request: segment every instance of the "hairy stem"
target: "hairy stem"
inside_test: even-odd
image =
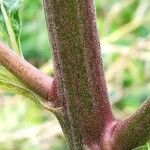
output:
[[[150,99],[149,99],[144,102],[144,103],[136,112],[127,119],[119,123],[113,133],[111,139],[112,144],[111,145],[110,144],[111,148],[110,150],[118,150],[122,149],[125,150],[129,150],[141,145],[145,144],[150,137]]]
[[[8,70],[13,74],[20,79],[32,90],[41,96],[46,99],[48,99],[48,95],[49,97],[52,96],[52,97],[54,96],[49,94],[52,93],[54,94],[54,92],[52,92],[54,87],[53,85],[54,79],[46,75],[41,72],[36,68],[32,65],[20,57],[3,43],[1,41],[0,43],[0,63]]]
[[[55,69],[56,73],[56,77],[58,96],[59,99],[62,103],[64,119],[65,120],[60,122],[69,141],[71,146],[70,149],[84,149],[87,145],[92,147],[101,145],[101,140],[102,132],[105,128],[107,124],[113,120],[113,116],[110,107],[104,75],[103,68],[100,51],[100,47],[98,35],[96,27],[95,10],[93,4],[93,0],[44,0],[44,5],[46,16],[47,25],[53,49]]]

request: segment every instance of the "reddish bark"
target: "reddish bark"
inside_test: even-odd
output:
[[[54,112],[59,121],[69,146],[70,150],[129,150],[146,142],[150,136],[150,115],[149,111],[150,100],[147,100],[140,108],[137,112],[127,119],[123,121],[115,119],[112,113],[109,102],[103,68],[100,50],[100,45],[96,25],[95,12],[93,4],[93,0],[44,0],[44,5],[49,36],[53,49],[55,72],[55,79],[43,74],[37,69],[27,62],[18,56],[2,43],[0,43],[0,62],[13,74],[21,80],[32,90],[47,100],[52,102],[52,103],[55,108],[59,108],[59,112]]]

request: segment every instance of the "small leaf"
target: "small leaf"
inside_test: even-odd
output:
[[[21,8],[22,0],[4,0],[4,5],[7,9],[9,13],[13,13],[15,11],[19,10],[20,6]]]
[[[145,146],[140,146],[136,148],[132,149],[133,150],[149,150],[147,146],[148,145],[143,145]]]
[[[150,144],[148,142],[147,145],[148,150],[150,150]]]
[[[12,49],[16,51],[16,52],[22,56],[22,53],[20,43],[21,24],[21,20],[20,17],[19,12],[22,2],[22,0],[0,0],[1,11],[0,12],[0,29],[1,33],[3,30],[3,34],[6,35]]]
[[[30,99],[39,105],[45,108],[50,111],[55,112],[58,110],[53,109],[50,102],[49,102],[35,93],[36,92],[31,91],[23,82],[18,79],[4,68],[5,67],[0,66],[0,88],[7,91],[12,92],[16,94],[22,95]]]

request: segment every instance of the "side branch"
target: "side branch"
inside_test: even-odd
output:
[[[119,124],[115,131],[114,130],[112,141],[112,150],[115,149],[122,149],[127,150],[132,149],[138,146],[145,144],[150,137],[150,99],[148,99],[139,109],[139,110],[132,115],[127,119]]]
[[[53,78],[46,75],[41,72],[36,68],[25,60],[21,58],[16,54],[9,48],[4,44],[5,43],[0,42],[0,63],[8,70],[14,75],[25,83],[31,90],[35,92],[39,95],[46,99],[50,96],[54,97],[53,96],[55,89],[53,89],[54,87],[54,80]]]

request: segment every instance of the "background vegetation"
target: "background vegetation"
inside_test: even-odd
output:
[[[150,94],[150,30],[149,26],[150,22],[150,0],[110,0],[104,1],[96,0],[97,21],[98,29],[101,41],[101,45],[108,89],[110,98],[114,113],[120,118],[125,118],[136,110],[139,106]],[[59,126],[55,118],[48,111],[44,110],[25,98],[6,91],[0,90],[0,150],[65,150],[66,148],[65,142]],[[20,11],[22,23],[21,44],[22,49],[25,59],[26,59],[46,73],[53,74],[53,69],[51,61],[51,52],[49,48],[48,38],[46,28],[44,15],[41,1],[33,0],[24,0],[23,4]],[[146,150],[150,149],[148,142],[145,146],[138,148]],[[0,34],[0,40],[7,41],[4,35]],[[0,21],[0,32],[1,34],[3,23]],[[0,13],[0,20],[3,19]]]

